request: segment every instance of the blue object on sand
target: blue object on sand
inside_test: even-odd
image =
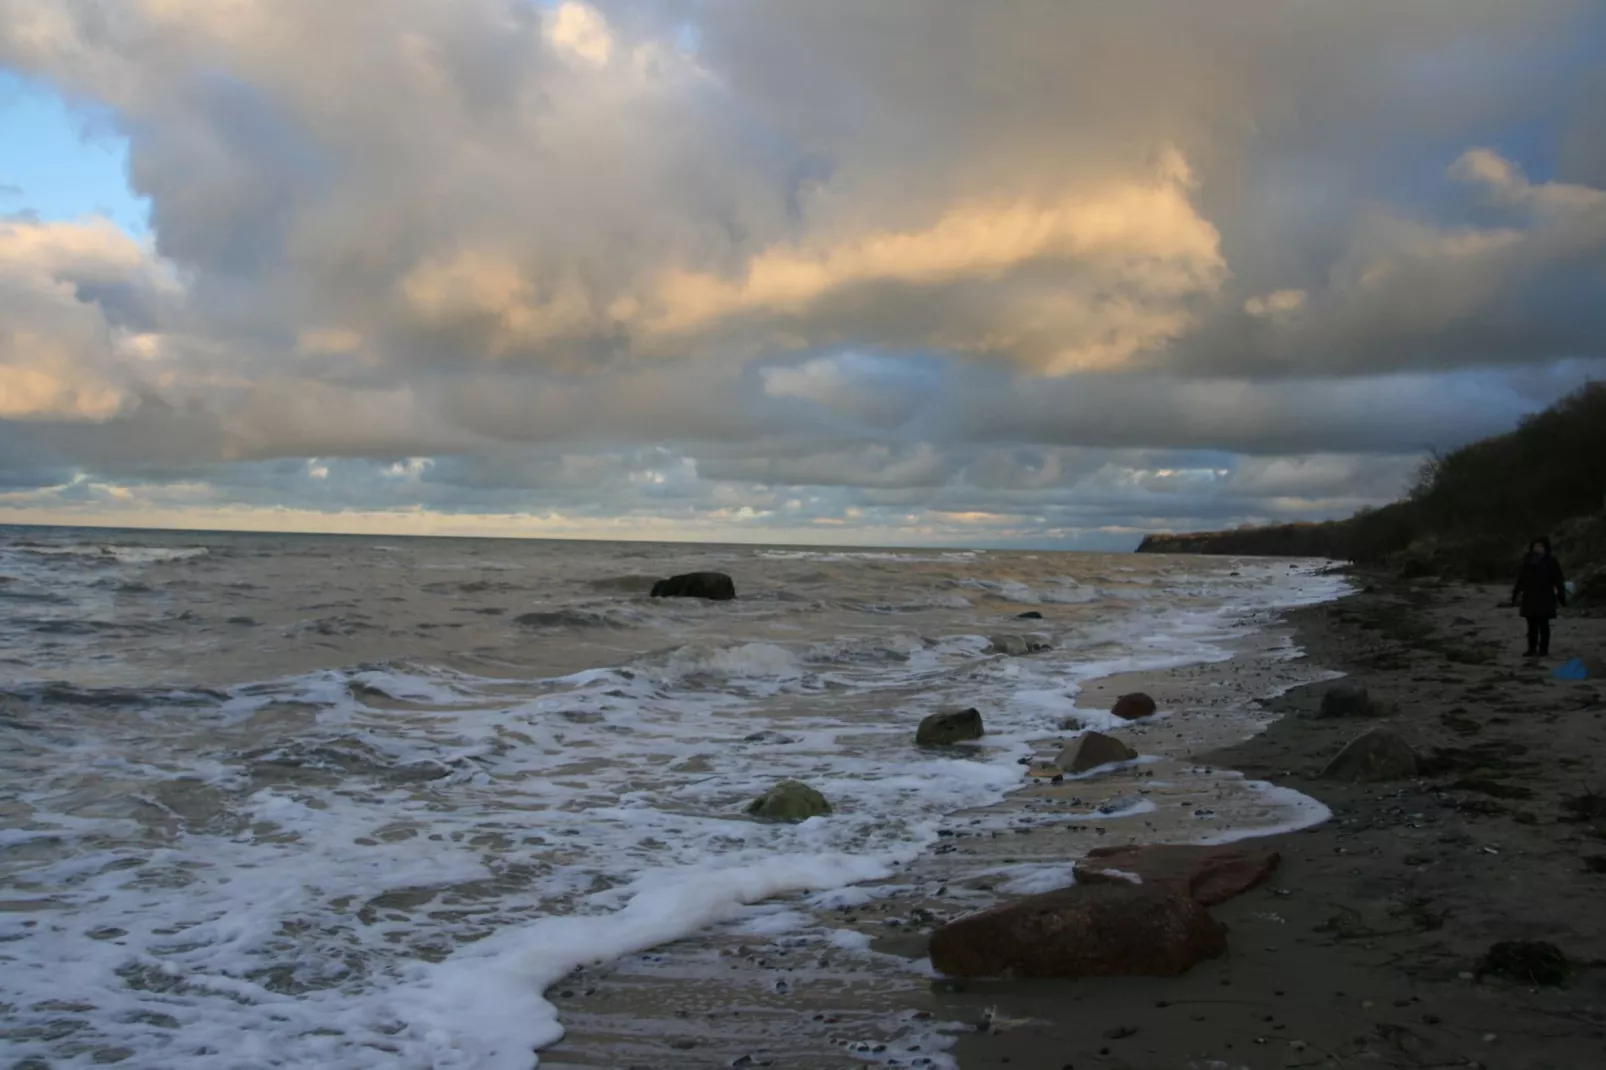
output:
[[[1574,658],[1553,670],[1553,677],[1564,680],[1582,680],[1588,678],[1589,674],[1588,669],[1581,658]]]

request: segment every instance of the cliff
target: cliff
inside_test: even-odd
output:
[[[1212,532],[1149,535],[1144,538],[1137,549],[1139,553],[1215,554],[1233,555],[1342,558],[1345,553],[1344,522],[1330,522],[1265,526]]]
[[[1529,538],[1550,533],[1562,562],[1592,596],[1606,581],[1606,383],[1590,382],[1541,412],[1525,418],[1515,430],[1429,458],[1405,498],[1380,508],[1365,510],[1347,519],[1320,523],[1273,525],[1224,531],[1150,535],[1144,539],[1137,552],[1321,557],[1358,563],[1395,565],[1410,573],[1489,582],[1507,579]]]

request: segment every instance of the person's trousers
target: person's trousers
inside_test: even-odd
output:
[[[1548,617],[1531,616],[1526,618],[1527,626],[1527,646],[1530,653],[1548,654],[1550,642],[1550,621]]]

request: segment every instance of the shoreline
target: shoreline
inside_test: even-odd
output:
[[[818,919],[800,928],[728,925],[573,975],[547,996],[560,1008],[566,1036],[541,1053],[542,1065],[564,1070],[609,1066],[712,1068],[740,1065],[836,1070],[849,1065],[954,1067],[953,1038],[981,1013],[944,1005],[925,950],[931,931],[947,921],[1023,894],[1071,883],[1073,863],[1095,845],[1166,842],[1212,834],[1235,841],[1288,823],[1321,820],[1222,767],[1195,762],[1193,751],[1240,741],[1264,719],[1245,710],[1249,697],[1327,676],[1296,653],[1281,611],[1264,610],[1231,639],[1214,641],[1218,659],[1081,679],[1063,732],[1015,737],[1008,750],[1047,761],[1083,727],[1116,733],[1142,753],[1138,762],[1053,783],[1026,773],[991,803],[946,814],[938,839],[886,878],[757,905],[783,925],[799,910]],[[1161,716],[1131,723],[1107,715],[1116,692],[1148,689],[1160,700]],[[1124,803],[1116,812],[1099,813],[1101,805]]]
[[[1007,1027],[961,1033],[953,1053],[961,1068],[1221,1068],[1478,1066],[1519,1070],[1592,1066],[1606,1047],[1606,875],[1606,816],[1597,825],[1575,822],[1568,803],[1585,792],[1606,790],[1606,681],[1562,682],[1543,670],[1567,658],[1606,649],[1606,621],[1569,618],[1557,622],[1557,655],[1543,668],[1521,662],[1519,624],[1496,587],[1405,581],[1360,573],[1367,586],[1338,600],[1281,614],[1308,664],[1342,674],[1389,708],[1380,717],[1314,718],[1327,682],[1299,685],[1258,704],[1274,721],[1250,738],[1196,753],[1194,761],[1313,797],[1332,811],[1330,820],[1296,831],[1254,838],[1284,859],[1270,882],[1212,910],[1229,928],[1229,953],[1172,979],[1122,978],[1059,982],[937,981],[932,1012],[944,1021],[977,1022],[990,1013]],[[1351,738],[1370,728],[1384,728],[1404,736],[1427,765],[1417,778],[1373,785],[1318,780],[1319,768]],[[1563,948],[1575,966],[1565,987],[1479,976],[1480,960],[1494,942],[1542,939]],[[1148,675],[1151,687],[1187,692],[1189,669]],[[1118,677],[1091,683],[1082,697],[1114,697],[1128,682]]]

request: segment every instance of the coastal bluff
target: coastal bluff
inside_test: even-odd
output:
[[[1345,556],[1340,543],[1339,524],[1321,523],[1274,525],[1207,532],[1153,534],[1145,536],[1136,549],[1137,553],[1341,558]]]

